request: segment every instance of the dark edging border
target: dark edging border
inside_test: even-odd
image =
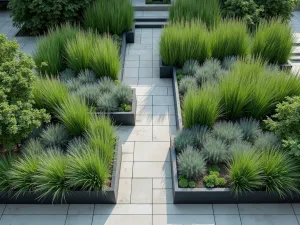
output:
[[[132,89],[133,95],[132,106],[132,110],[129,112],[113,112],[105,113],[105,115],[109,116],[112,120],[114,123],[114,125],[135,125],[136,113],[137,104],[136,95],[136,90],[134,89]],[[95,112],[98,114],[102,114],[103,113]]]
[[[52,201],[52,196],[47,196],[44,200],[37,201],[38,195],[34,193],[27,193],[16,198],[14,196],[15,192],[7,193],[1,193],[0,200],[0,204],[59,204],[63,203],[74,204],[115,204],[117,201],[118,190],[119,184],[120,170],[122,158],[121,142],[119,139],[116,142],[115,157],[113,164],[111,187],[109,187],[105,193],[98,192],[94,191],[89,192],[87,191],[73,191],[66,197],[65,201],[61,202],[60,200]]]

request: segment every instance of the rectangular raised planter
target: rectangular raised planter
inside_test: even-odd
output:
[[[173,76],[173,66],[168,66],[164,65],[162,60],[160,57],[160,78],[172,78]]]
[[[126,42],[129,43],[134,43],[135,37],[135,27],[133,26],[132,30],[127,32],[126,33]]]
[[[60,200],[52,201],[52,196],[48,196],[42,200],[38,200],[38,194],[34,193],[27,193],[18,197],[14,197],[15,192],[5,193],[0,193],[0,204],[58,204],[62,203],[75,204],[114,204],[117,202],[117,198],[119,182],[120,170],[122,158],[121,142],[117,139],[115,153],[115,158],[113,164],[112,176],[111,183],[111,187],[109,187],[105,193],[98,192],[94,191],[89,192],[87,191],[71,191],[70,195],[66,196],[65,202],[61,202]]]
[[[132,110],[129,112],[114,112],[106,113],[104,114],[108,116],[111,118],[115,125],[129,125],[133,126],[135,125],[136,111],[137,102],[136,97],[136,90],[134,89],[132,89],[133,95],[132,106]],[[102,113],[98,113],[96,114],[100,114]]]
[[[293,203],[300,202],[300,196],[296,194],[293,197],[289,196],[282,198],[278,195],[269,193],[264,191],[255,191],[240,195],[236,196],[232,192],[229,188],[215,188],[211,189],[205,188],[180,188],[178,184],[178,179],[176,158],[176,154],[174,146],[174,135],[171,138],[171,145],[170,149],[171,153],[171,163],[173,190],[174,204],[219,204],[242,203]]]

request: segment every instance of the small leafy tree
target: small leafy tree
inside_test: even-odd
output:
[[[277,105],[276,114],[264,121],[268,129],[269,129],[282,138],[282,142],[283,146],[292,156],[299,157],[300,155],[300,96],[296,96],[294,97],[287,97],[285,101]]]
[[[8,41],[4,35],[0,35],[0,148],[3,150],[9,150],[14,148],[21,140],[29,135],[33,129],[38,127],[42,124],[40,123],[49,121],[50,117],[44,109],[35,109],[33,106],[32,84],[35,79],[35,75],[33,71],[35,65],[32,59],[18,50],[19,47],[16,41]]]

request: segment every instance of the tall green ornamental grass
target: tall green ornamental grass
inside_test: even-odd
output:
[[[93,51],[91,53],[91,61],[90,66],[93,71],[99,78],[102,77],[107,76],[111,78],[113,80],[117,80],[118,78],[118,74],[120,70],[121,66],[121,63],[119,55],[119,50],[117,46],[109,36],[105,36],[101,39],[97,39],[93,47]]]
[[[49,30],[48,34],[37,42],[37,46],[35,51],[33,55],[34,60],[37,66],[37,71],[43,74],[54,75],[66,68],[66,64],[63,59],[65,53],[65,45],[66,41],[71,39],[75,37],[77,32],[79,31],[79,27],[74,27],[69,24],[65,24]]]
[[[56,79],[47,77],[45,78],[40,78],[34,83],[33,92],[34,100],[38,107],[42,108],[46,108],[49,112],[53,114],[55,111],[56,107],[57,107],[62,104],[69,95],[68,90],[68,89],[63,83]]]
[[[85,10],[84,15],[84,23],[86,28],[91,28],[101,33],[105,33],[121,35],[124,32],[131,30],[133,25],[134,17],[134,12],[132,4],[130,0],[96,0],[94,4],[92,4]]]
[[[80,135],[84,132],[88,125],[89,119],[90,121],[91,115],[90,110],[83,99],[78,98],[74,96],[72,96],[65,99],[65,100],[61,105],[56,108],[56,116],[60,119],[67,129],[70,134],[75,136]]]
[[[220,117],[221,110],[219,104],[219,98],[215,87],[209,86],[203,88],[197,92],[191,91],[186,94],[184,98],[183,107],[183,118],[185,127],[190,128],[195,125],[205,125],[211,127],[216,120]]]
[[[248,48],[250,39],[247,29],[247,25],[243,21],[235,20],[224,20],[212,31],[211,38],[211,56],[218,59],[223,61],[226,57],[233,56],[246,56],[248,52]]]
[[[82,70],[89,68],[90,62],[92,57],[91,53],[93,49],[93,45],[94,41],[97,37],[94,33],[90,32],[86,33],[82,32],[79,32],[76,36],[76,38],[67,41],[65,47],[66,57],[69,68],[73,70],[78,73]],[[97,38],[101,38],[100,36]]]
[[[169,20],[173,22],[176,21],[183,21],[200,20],[209,28],[213,28],[216,24],[217,25],[221,17],[220,5],[218,0],[176,0],[172,5],[169,11]]]
[[[279,19],[275,20],[272,20],[268,22],[265,21],[260,23],[257,29],[252,45],[252,55],[257,56],[255,57],[260,57],[267,62],[277,64],[286,64],[291,54],[293,43],[293,36],[292,29],[288,23],[283,22]]]
[[[160,41],[160,53],[162,60],[165,65],[170,65],[175,66],[182,67],[187,60],[196,60],[202,63],[210,56],[210,48],[208,31],[202,23],[198,21],[192,21],[190,22],[180,22],[172,23],[164,29]]]

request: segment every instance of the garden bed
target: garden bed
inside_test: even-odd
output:
[[[54,203],[58,204],[62,203],[75,204],[116,204],[117,200],[119,181],[121,163],[122,159],[122,155],[121,144],[119,140],[116,143],[115,154],[115,158],[113,164],[111,183],[111,185],[105,192],[87,191],[81,191],[79,190],[71,191],[70,195],[66,196],[65,202],[63,202],[59,199],[53,201],[52,194],[41,200],[38,200],[39,194],[33,193],[28,193],[15,197],[16,192],[9,192],[0,194],[0,203],[3,204],[54,204]]]
[[[132,90],[133,94],[133,97],[131,111],[129,112],[110,112],[105,114],[109,116],[110,116],[115,125],[130,125],[134,126],[135,125],[136,111],[137,102],[136,97],[136,90],[134,89]],[[102,113],[97,113],[100,114]]]
[[[175,148],[174,147],[174,135],[171,138],[171,145],[170,149],[171,155],[171,164],[173,188],[173,192],[174,204],[218,204],[241,203],[291,203],[300,202],[300,196],[296,194],[293,198],[289,196],[282,199],[279,195],[268,193],[264,191],[256,191],[250,192],[246,194],[235,196],[229,188],[214,188],[210,189],[206,188],[180,188],[178,184],[177,164]]]

